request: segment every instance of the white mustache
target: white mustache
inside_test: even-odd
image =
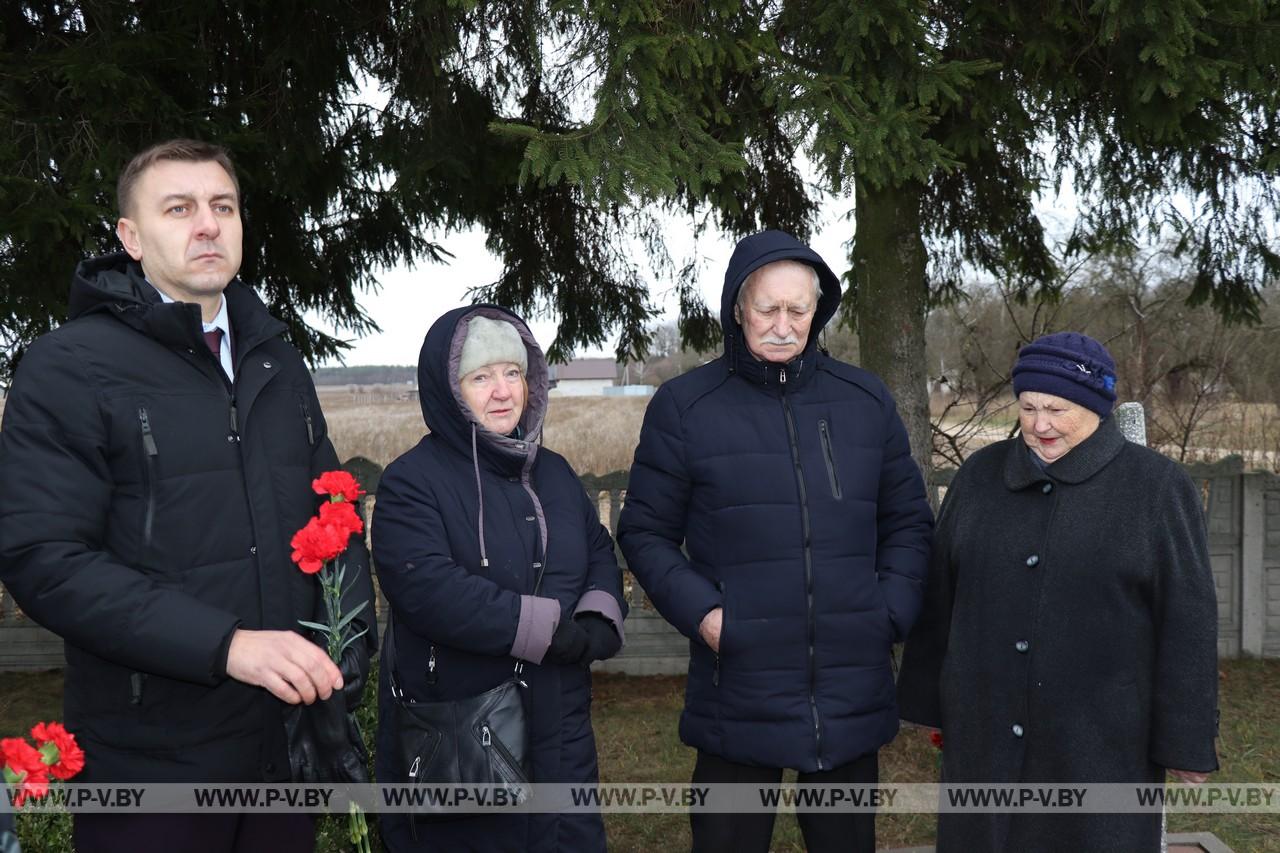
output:
[[[794,335],[790,335],[785,338],[780,338],[773,336],[769,336],[762,339],[762,344],[777,345],[798,345],[798,337]]]

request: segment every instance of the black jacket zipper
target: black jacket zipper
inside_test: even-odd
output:
[[[308,404],[305,398],[300,396],[299,401],[300,409],[305,423],[309,445],[314,446],[315,442],[314,427]]]
[[[150,423],[148,410],[144,407],[139,407],[137,411],[141,429],[142,442],[145,459],[144,468],[146,502],[144,518],[141,555],[140,562],[144,562],[149,553],[152,540],[155,509],[155,462],[158,451]]]
[[[822,757],[822,726],[816,703],[816,626],[814,610],[813,574],[811,548],[811,531],[803,469],[801,464],[797,430],[792,412],[784,389],[780,399],[784,410],[800,501],[802,524],[804,564],[806,589],[809,690],[808,697],[814,729],[818,771],[825,769]]]
[[[130,674],[131,694],[130,703],[135,706],[140,706],[142,703],[145,683],[148,678],[148,674],[140,672],[134,672]]]
[[[829,428],[825,419],[820,419],[819,424],[819,431],[824,453],[824,460],[826,464],[832,495],[837,500],[842,500],[842,493],[837,474]]]

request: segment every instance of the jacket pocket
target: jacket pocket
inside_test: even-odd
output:
[[[139,565],[145,565],[151,549],[156,505],[156,494],[157,482],[156,463],[158,451],[151,425],[149,412],[145,406],[140,406],[137,411],[140,427],[143,456],[143,473],[144,513],[140,552],[138,561]]]
[[[307,437],[308,445],[314,447],[315,443],[315,429],[309,405],[305,395],[299,393],[298,398],[299,408],[305,427]]]
[[[829,480],[832,496],[837,500],[842,500],[842,492],[837,472],[832,443],[830,427],[825,419],[819,419],[819,431],[823,452],[823,456]]]
[[[721,626],[718,647],[715,651],[714,666],[712,677],[713,686],[719,686],[721,678],[722,659],[725,647],[726,630],[728,626],[728,607],[726,585],[722,580],[715,583],[721,594]]]

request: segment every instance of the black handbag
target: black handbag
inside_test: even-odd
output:
[[[400,770],[411,784],[436,785],[489,785],[505,787],[514,803],[522,803],[530,797],[529,742],[526,714],[521,691],[528,686],[521,678],[525,662],[516,659],[511,677],[480,695],[453,700],[417,701],[404,693],[397,672],[393,620],[389,611],[384,643],[392,700],[391,716]],[[441,816],[449,811],[440,805],[423,802],[419,814]],[[539,590],[545,565],[540,572],[532,594]],[[411,833],[417,837],[410,820]]]

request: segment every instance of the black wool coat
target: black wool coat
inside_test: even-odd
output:
[[[319,508],[310,482],[319,473],[339,467],[308,371],[297,351],[280,337],[285,330],[249,287],[234,279],[224,292],[232,334],[236,381],[232,384],[204,343],[197,304],[164,303],[129,256],[119,253],[81,263],[72,284],[69,321],[32,345],[17,370],[0,434],[0,576],[26,614],[65,639],[65,722],[87,753],[83,781],[272,781],[290,778],[280,703],[265,690],[227,678],[224,664],[235,628],[299,630],[298,619],[316,620],[321,610],[316,577],[304,575],[290,560],[289,539]],[[364,544],[356,537],[346,555],[347,609],[367,600],[364,618],[372,621],[372,586]]]
[[[906,645],[898,699],[903,719],[942,728],[944,783],[1162,783],[1166,768],[1200,771],[1216,770],[1216,604],[1200,497],[1191,480],[1173,461],[1124,439],[1112,419],[1055,463],[1041,470],[1020,437],[987,447],[972,455],[958,472],[942,506],[922,615]],[[938,853],[994,851],[1156,851],[1160,836],[1160,814],[1010,814],[945,813],[939,819]]]

